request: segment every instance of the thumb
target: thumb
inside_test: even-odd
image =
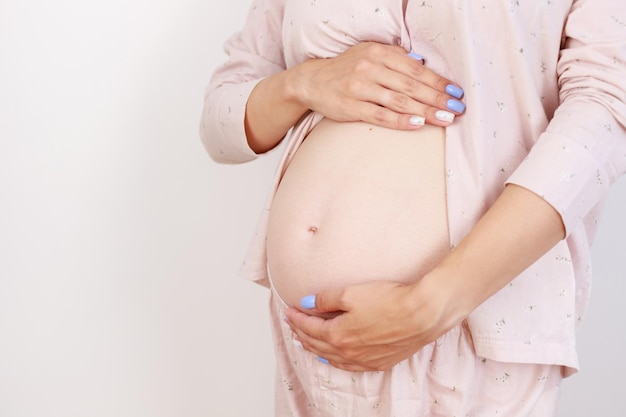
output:
[[[305,309],[314,309],[319,312],[326,313],[349,311],[343,297],[344,291],[343,289],[337,289],[335,290],[325,290],[313,295],[306,296],[301,299],[301,307]]]

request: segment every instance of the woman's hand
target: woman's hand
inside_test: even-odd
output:
[[[393,129],[405,130],[418,129],[426,123],[442,126],[450,125],[455,116],[464,112],[465,106],[460,100],[464,91],[453,82],[434,73],[423,65],[423,61],[411,56],[401,47],[370,42],[355,45],[336,57],[324,59],[312,59],[259,81],[253,89],[246,104],[245,127],[249,145],[257,153],[263,153],[275,147],[285,135],[307,111],[314,110],[331,119],[338,121],[362,121]]]
[[[355,45],[336,57],[327,59],[313,59],[294,67],[293,75],[296,81],[292,84],[297,98],[305,108],[314,110],[335,121],[363,121],[393,129],[415,129],[426,123],[442,126],[450,124],[456,115],[463,113],[465,105],[457,99],[462,98],[463,90],[453,82],[434,73],[423,65],[422,61],[410,56],[402,47],[369,42]]]
[[[317,312],[341,312],[331,319],[310,316],[291,307],[286,311],[290,326],[297,335],[304,347],[339,368],[352,371],[378,370],[387,369],[416,352],[458,324],[483,302],[502,288],[552,248],[557,242],[565,237],[565,230],[559,213],[542,197],[520,186],[509,184],[491,207],[466,236],[435,268],[413,285],[401,285],[385,281],[368,283],[318,293],[313,304]]]
[[[383,281],[376,281],[318,293],[314,302],[315,313],[340,313],[334,317],[327,319],[307,314],[291,307],[287,311],[288,323],[297,336],[304,348],[318,355],[322,361],[327,361],[333,366],[350,371],[386,370],[401,361],[410,357],[425,345],[435,340],[463,319],[450,319],[455,317],[454,312],[446,310],[447,303],[426,285],[406,285]]]

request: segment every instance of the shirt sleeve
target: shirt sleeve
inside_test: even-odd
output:
[[[626,171],[626,10],[622,0],[579,0],[574,2],[565,27],[563,45],[559,59],[557,70],[560,93],[560,103],[547,129],[539,138],[527,157],[507,181],[527,188],[542,197],[560,213],[567,233],[575,229],[595,205],[604,199],[610,185]]]
[[[252,90],[260,80],[285,69],[281,31],[284,5],[284,0],[254,0],[251,5],[244,28],[229,38],[224,45],[224,50],[228,56],[228,61],[215,71],[205,92],[203,113],[201,117],[200,134],[203,143],[211,158],[220,163],[242,163],[255,159],[258,155],[249,147],[245,133],[244,122],[246,103]]]

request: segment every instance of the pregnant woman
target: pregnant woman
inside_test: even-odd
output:
[[[555,0],[548,2],[434,2],[349,0],[345,1],[255,0],[244,28],[225,44],[229,61],[215,72],[207,92],[201,132],[210,155],[220,163],[246,162],[274,148],[286,137],[276,181],[242,272],[249,278],[271,288],[270,308],[277,360],[276,415],[303,417],[359,416],[555,416],[561,379],[578,370],[574,332],[585,311],[591,278],[589,247],[607,189],[626,169],[626,13],[617,0]]]

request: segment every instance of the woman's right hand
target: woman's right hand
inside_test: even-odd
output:
[[[369,42],[355,45],[336,57],[325,59],[315,59],[309,60],[293,68],[291,83],[295,96],[302,106],[318,112],[331,119],[338,121],[362,121],[394,129],[415,129],[426,123],[442,126],[450,124],[456,115],[463,113],[465,106],[460,100],[464,91],[455,83],[436,74],[424,66],[423,62],[408,55],[404,49],[398,46]]]
[[[351,47],[337,57],[322,59],[311,59],[259,81],[249,95],[246,107],[245,128],[249,146],[257,153],[263,153],[275,147],[289,130],[308,110],[313,110],[335,121],[362,121],[396,130],[409,130],[418,129],[426,123],[441,126],[448,126],[456,115],[462,114],[466,106],[458,100],[463,97],[463,91],[457,84],[436,74],[424,66],[423,62],[410,56],[402,47],[371,42],[364,42]]]

